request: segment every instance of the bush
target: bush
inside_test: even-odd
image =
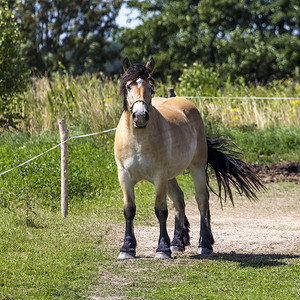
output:
[[[22,92],[26,89],[29,79],[29,72],[20,53],[21,45],[21,38],[15,17],[9,10],[7,5],[4,1],[0,0],[0,127],[9,126],[16,127],[17,123],[23,116],[23,109],[24,105],[20,103],[21,99],[18,93]]]
[[[194,62],[190,67],[185,67],[179,79],[180,83],[180,87],[183,93],[187,93],[186,96],[189,94],[194,94],[198,93],[204,96],[215,96],[216,91],[218,90],[219,84],[219,80],[220,76],[217,72],[212,69],[214,68],[208,68],[204,66],[201,62]]]

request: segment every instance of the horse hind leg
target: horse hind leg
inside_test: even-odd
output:
[[[198,206],[200,213],[201,218],[200,225],[200,237],[199,241],[198,254],[212,254],[213,250],[212,246],[214,242],[214,239],[211,230],[210,218],[209,199],[209,194],[206,185],[206,166],[202,165],[190,165],[189,169],[194,182],[195,190],[195,196]]]
[[[174,252],[181,252],[185,250],[185,246],[187,246],[190,244],[189,227],[189,223],[185,214],[185,209],[184,196],[183,192],[179,186],[175,178],[168,182],[168,194],[169,198],[173,201],[175,210],[175,224],[174,235],[173,239],[171,243],[171,250],[174,254]]]

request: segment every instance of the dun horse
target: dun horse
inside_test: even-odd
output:
[[[231,149],[232,142],[219,138],[206,138],[203,122],[198,110],[189,100],[180,97],[168,98],[152,98],[154,81],[151,75],[154,69],[155,63],[152,57],[145,66],[141,64],[131,64],[129,60],[125,58],[123,64],[124,73],[121,80],[121,92],[124,97],[124,107],[116,132],[114,148],[119,180],[124,196],[124,212],[126,223],[124,243],[120,251],[119,259],[129,259],[135,257],[137,244],[134,232],[133,222],[136,211],[134,187],[137,182],[145,179],[155,185],[155,212],[161,228],[155,258],[170,258],[172,252],[184,251],[189,242],[189,224],[185,212],[184,195],[175,178],[186,169],[191,173],[195,188],[195,196],[201,216],[198,254],[211,254],[213,250],[212,246],[214,242],[210,222],[209,197],[207,181],[207,168],[209,164],[215,172],[219,188],[218,197],[222,197],[221,193],[222,187],[232,202],[232,195],[230,183],[236,188],[239,194],[244,194],[249,198],[256,198],[255,192],[263,188],[262,184],[246,163],[239,158],[239,153]],[[175,223],[174,236],[171,243],[167,230],[166,223],[168,215],[167,196],[173,201],[175,209]]]

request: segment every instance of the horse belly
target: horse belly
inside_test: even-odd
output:
[[[170,161],[168,165],[168,179],[170,179],[174,178],[185,171],[188,167],[193,159],[195,153],[196,147],[196,143],[192,143],[188,146],[190,147],[186,147],[183,149],[178,149],[177,151],[173,151],[171,158],[170,156]]]
[[[186,130],[175,136],[170,135],[168,139],[169,141],[166,146],[165,153],[168,154],[164,156],[164,161],[161,161],[168,173],[168,179],[174,178],[186,170],[190,164],[194,157],[197,147],[197,136],[193,130]]]

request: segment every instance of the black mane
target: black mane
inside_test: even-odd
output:
[[[150,80],[154,82],[154,81],[150,74],[147,72],[146,68],[143,64],[135,63],[128,68],[126,72],[122,75],[121,80],[120,94],[123,94],[124,99],[123,100],[123,111],[125,111],[128,109],[127,100],[127,94],[126,83],[129,81],[133,81],[139,78],[148,79],[152,79]]]

